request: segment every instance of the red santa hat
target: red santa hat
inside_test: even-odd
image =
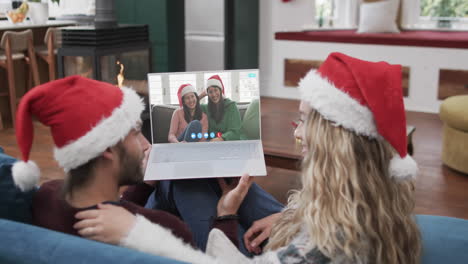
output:
[[[144,107],[142,101],[134,91],[128,88],[119,88],[108,83],[93,80],[78,76],[73,76],[54,81],[35,87],[23,97],[18,108],[16,119],[16,132],[17,142],[22,155],[22,161],[17,162],[13,165],[12,172],[15,184],[24,191],[34,187],[39,179],[39,169],[29,158],[31,148],[33,140],[33,127],[32,118],[33,114],[42,123],[50,127],[55,146],[54,155],[59,164],[66,172],[86,163],[104,152],[106,148],[113,146],[126,137],[130,130],[136,126],[140,120],[140,115]]]
[[[403,101],[401,65],[392,65],[385,62],[372,62],[356,59],[340,53],[331,53],[318,70],[312,70],[299,82],[299,87],[303,100],[309,103],[311,107],[320,113],[324,118],[358,134],[374,138],[384,139],[391,144],[398,153],[390,162],[390,176],[398,178],[412,178],[416,176],[418,170],[416,162],[407,154],[406,120]]]
[[[225,93],[224,88],[224,87],[223,83],[219,75],[212,75],[207,81],[206,85],[206,89],[207,89],[212,86],[218,87],[221,91],[223,95]]]
[[[179,104],[182,108],[183,104],[183,102],[182,97],[188,93],[192,92],[195,93],[196,93],[196,91],[194,87],[190,84],[182,84],[179,88],[177,94],[179,100]]]

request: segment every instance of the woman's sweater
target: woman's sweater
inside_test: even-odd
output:
[[[179,108],[173,112],[169,130],[168,137],[169,142],[176,142],[177,139],[185,129],[186,128],[188,124],[185,119],[184,115],[184,111],[183,108]],[[202,112],[202,117],[200,121],[202,125],[202,131],[200,131],[204,134],[208,132],[208,119],[206,114]],[[201,140],[204,141],[204,138]]]
[[[222,119],[219,123],[215,121],[210,112],[208,105],[202,104],[202,111],[206,113],[208,117],[209,131],[215,133],[222,132],[222,138],[227,141],[234,140],[239,140],[240,138],[241,120],[239,111],[236,102],[226,98],[224,100],[224,115]]]
[[[337,260],[332,262],[315,247],[311,245],[308,233],[304,230],[298,233],[289,245],[272,251],[268,251],[251,259],[243,255],[225,235],[220,229],[213,229],[210,233],[207,245],[206,253],[196,250],[192,247],[173,235],[170,231],[157,224],[153,224],[142,216],[138,215],[134,226],[126,237],[122,239],[121,244],[126,247],[149,253],[191,263],[209,264],[216,263],[244,263],[259,264],[302,263],[318,264],[333,263],[340,263],[343,261]]]

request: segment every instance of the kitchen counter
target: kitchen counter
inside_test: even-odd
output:
[[[42,24],[33,24],[31,21],[27,20],[21,23],[14,24],[6,20],[2,20],[1,22],[0,20],[0,31],[11,30],[20,30],[36,28],[51,27],[57,27],[74,25],[77,23],[73,21],[63,20],[50,20],[46,22],[48,23]]]

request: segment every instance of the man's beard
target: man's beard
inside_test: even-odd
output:
[[[119,153],[121,162],[120,166],[119,177],[119,186],[132,185],[139,183],[143,181],[143,173],[141,165],[142,160],[137,156],[133,156],[128,153],[124,148],[121,148]]]

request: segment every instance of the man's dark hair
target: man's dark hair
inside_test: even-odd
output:
[[[197,101],[193,118],[193,120],[190,114],[190,110],[186,105],[183,99],[183,98],[185,95],[182,97],[182,101],[184,113],[184,118],[187,123],[189,123],[194,120],[201,120],[202,118],[202,112],[199,101],[199,97],[196,92],[195,94],[194,92],[195,98],[196,96]]]
[[[76,168],[69,171],[67,176],[66,176],[62,190],[62,195],[64,198],[68,195],[72,198],[74,190],[81,188],[87,185],[94,177],[93,170],[95,167],[97,162],[100,157],[99,156],[92,159],[86,163]],[[124,149],[121,140],[115,146],[119,152],[119,156]]]
[[[92,159],[86,163],[76,168],[69,171],[65,179],[62,191],[62,196],[65,197],[68,195],[71,197],[73,196],[73,191],[84,186],[91,181],[94,176],[92,171],[96,164],[99,157],[97,157]]]

